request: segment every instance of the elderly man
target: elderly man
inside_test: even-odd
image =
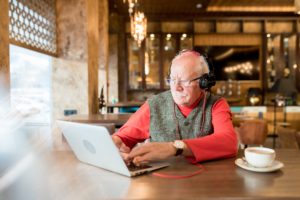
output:
[[[237,151],[237,140],[232,123],[230,109],[225,99],[213,95],[209,92],[210,84],[210,75],[207,60],[197,52],[192,50],[184,50],[173,59],[171,64],[169,81],[170,85],[170,90],[154,96],[144,103],[138,111],[134,113],[124,126],[116,133],[112,137],[116,145],[122,154],[125,161],[133,161],[136,165],[150,161],[163,160],[169,157],[181,155],[185,156],[189,161],[194,163],[208,160],[232,157],[236,155]],[[138,143],[146,140],[150,138],[150,142],[135,146]]]

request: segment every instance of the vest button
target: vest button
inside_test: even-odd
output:
[[[184,124],[186,126],[188,126],[190,123],[187,121],[185,121]]]

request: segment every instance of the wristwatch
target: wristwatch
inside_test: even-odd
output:
[[[176,152],[175,156],[181,155],[183,152],[185,144],[182,140],[176,140],[173,142],[173,146],[176,148]]]

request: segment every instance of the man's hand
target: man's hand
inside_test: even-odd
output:
[[[132,149],[128,156],[128,159],[131,160],[133,159],[133,163],[137,165],[138,165],[149,162],[150,161],[159,160],[163,160],[167,158],[175,155],[176,151],[175,147],[173,146],[172,142],[166,142],[162,143],[154,142],[150,143],[152,142],[148,143],[142,144]]]
[[[128,163],[131,161],[128,157],[128,155],[130,152],[130,148],[125,145],[121,139],[117,136],[114,136],[113,134],[112,139],[119,150],[122,157],[125,162]]]

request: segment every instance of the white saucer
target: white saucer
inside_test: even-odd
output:
[[[242,159],[243,158],[239,158],[235,160],[235,164],[240,167],[247,170],[251,171],[260,172],[270,172],[275,171],[281,169],[281,168],[285,166],[284,165],[282,162],[275,160],[271,166],[262,168],[255,167],[247,163],[248,162]]]

